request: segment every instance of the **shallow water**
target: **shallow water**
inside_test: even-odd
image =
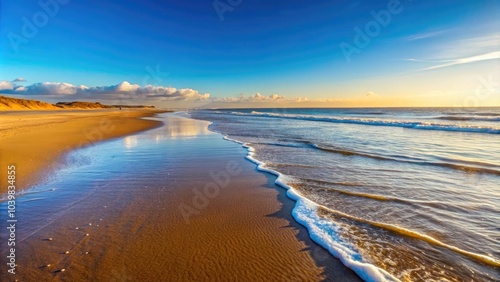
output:
[[[308,201],[297,203],[295,217],[310,229],[311,236],[357,270],[366,279],[449,281],[499,281],[500,251],[500,108],[474,109],[267,109],[200,111],[190,112],[193,117],[212,121],[211,129],[220,132],[237,141],[245,143],[252,148],[253,158],[264,163],[265,167],[282,174],[282,179]]]
[[[185,159],[191,155],[200,161],[217,160],[218,151],[226,152],[230,147],[220,140],[220,136],[207,130],[208,123],[182,118],[174,118],[166,126],[70,152],[62,161],[64,168],[54,172],[43,183],[24,191],[19,190],[16,196],[16,228],[17,276],[7,274],[6,259],[8,234],[4,226],[7,219],[7,203],[5,195],[0,201],[0,217],[2,221],[0,235],[2,256],[1,261],[0,281],[13,281],[18,278],[22,281],[45,281],[49,277],[58,275],[55,271],[59,268],[74,268],[65,275],[74,275],[85,260],[85,251],[94,250],[106,236],[110,237],[104,246],[112,250],[114,246],[120,246],[125,240],[117,234],[119,229],[106,226],[118,225],[123,213],[134,201],[147,200],[150,206],[162,210],[161,195],[171,195],[175,200],[176,190],[184,187],[183,176],[188,176],[191,184],[206,180],[206,174],[196,175],[196,171],[190,171],[192,162]],[[130,233],[130,224],[139,220],[139,216],[134,213],[133,218],[125,218],[122,229]],[[100,281],[121,281],[119,275],[110,279],[91,277]],[[107,235],[100,238],[91,237],[102,231]],[[195,156],[190,153],[204,150],[206,154]],[[84,281],[85,276],[88,271],[82,270],[80,281]],[[119,269],[108,269],[112,275],[114,270],[121,271],[121,265],[115,266]],[[60,255],[66,250],[71,250],[70,256]],[[52,264],[52,268],[40,268],[47,263]],[[213,147],[215,151],[206,151],[205,147]],[[152,195],[158,195],[158,198],[147,199]],[[55,241],[44,240],[53,237]],[[154,119],[161,120],[168,116],[163,117]],[[17,178],[24,177],[18,173]],[[177,216],[177,205],[174,208]]]

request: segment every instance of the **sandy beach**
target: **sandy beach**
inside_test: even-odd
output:
[[[116,112],[84,119],[84,113],[74,112],[75,120],[55,119],[37,127],[33,125],[29,134],[52,134],[65,130],[60,126],[71,122],[75,134],[75,126],[96,125],[104,117],[136,126],[135,130],[158,127],[148,131],[78,149],[69,154],[72,159],[87,161],[69,163],[76,169],[59,174],[53,169],[44,173],[59,175],[18,199],[18,216],[23,219],[17,230],[17,275],[6,274],[6,268],[2,269],[2,281],[131,281],[323,281],[360,281],[357,276],[310,239],[306,229],[295,222],[291,215],[295,203],[285,195],[285,190],[274,185],[275,177],[255,171],[255,165],[244,159],[246,150],[239,145],[222,139],[221,135],[208,131],[208,122],[168,115],[152,120],[137,120],[145,113],[133,113],[124,122]],[[38,143],[30,151],[46,158],[47,150]],[[116,137],[127,133],[117,130],[101,139]],[[34,172],[47,163],[47,159],[40,158],[39,166],[31,165]],[[25,169],[20,163],[18,177],[25,177]],[[85,134],[73,138],[77,147]],[[21,135],[12,134],[8,140],[21,140]],[[57,146],[53,145],[53,159],[57,157]],[[1,231],[1,239],[6,239],[6,231]]]
[[[39,181],[44,181],[45,173],[65,166],[65,161],[61,156],[74,149],[88,146],[101,141],[118,137],[156,127],[162,124],[158,121],[146,120],[140,118],[151,116],[160,111],[148,109],[129,109],[123,110],[107,109],[105,110],[77,110],[7,111],[0,112],[0,167],[3,168],[0,173],[1,177],[5,177],[7,172],[6,167],[11,164],[18,166],[18,173],[23,175],[17,184],[17,189],[22,190],[28,188]],[[0,187],[0,194],[4,194],[7,190],[6,182],[1,182]]]

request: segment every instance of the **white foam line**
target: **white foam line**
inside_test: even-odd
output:
[[[357,265],[361,262],[346,257],[348,254],[342,251],[338,243],[334,244],[331,242],[333,233],[320,235],[324,231],[317,226],[320,222],[328,222],[318,217],[316,211],[321,207],[340,216],[381,228],[395,232],[404,236],[408,236],[422,240],[440,247],[442,247],[463,255],[496,267],[500,267],[500,261],[492,257],[467,251],[440,241],[430,236],[397,226],[358,218],[329,208],[318,204],[306,198],[293,188],[282,181],[283,176],[281,173],[265,167],[266,164],[254,158],[255,149],[246,143],[233,139],[223,135],[226,140],[240,144],[249,151],[246,158],[257,165],[257,169],[277,176],[275,184],[288,190],[286,195],[297,202],[297,203],[292,213],[295,219],[309,230],[310,236],[314,241],[328,250],[333,255],[341,260],[344,264],[353,270],[366,281],[392,281],[397,279],[382,269],[377,267],[378,273],[370,273],[369,278],[364,277],[367,267]],[[315,208],[310,210],[309,217],[305,216],[299,212],[303,206],[311,206]],[[383,279],[369,280],[376,276]],[[370,264],[363,263],[370,266],[377,268]],[[355,269],[362,268],[359,270]]]
[[[291,214],[297,222],[306,227],[312,240],[327,250],[335,257],[339,259],[346,266],[354,271],[365,281],[401,281],[386,271],[375,266],[375,265],[362,261],[362,256],[348,247],[346,243],[336,236],[336,228],[333,223],[320,218],[317,214],[319,205],[306,198],[293,188],[282,181],[283,176],[281,173],[265,167],[265,163],[254,158],[255,149],[246,143],[224,136],[223,139],[240,144],[248,150],[247,159],[256,164],[259,171],[266,172],[276,176],[275,184],[287,190],[287,196],[297,202]]]
[[[288,190],[286,195],[297,202],[292,214],[296,221],[308,228],[311,239],[329,251],[334,256],[340,259],[345,265],[353,270],[366,281],[399,281],[398,279],[382,269],[368,263],[361,262],[361,257],[358,253],[356,258],[344,257],[346,253],[342,252],[341,247],[346,248],[344,246],[330,242],[335,234],[332,233],[324,238],[320,236],[322,230],[316,225],[320,222],[325,220],[317,216],[318,206],[338,215],[357,221],[365,223],[392,231],[405,236],[410,236],[447,249],[482,262],[496,267],[500,267],[500,260],[492,257],[467,251],[440,241],[427,235],[423,234],[394,225],[377,222],[357,218],[315,203],[303,196],[292,187],[282,182],[283,174],[265,167],[266,164],[254,158],[255,149],[244,142],[230,138],[226,135],[219,131],[215,131],[222,135],[225,140],[231,141],[240,144],[249,151],[245,158],[257,165],[257,169],[277,176],[275,184]],[[314,212],[310,212],[310,216],[301,217],[301,215],[298,211],[302,203],[306,203],[311,206],[314,206]],[[310,219],[316,216],[316,222]],[[375,273],[372,268],[376,269]]]

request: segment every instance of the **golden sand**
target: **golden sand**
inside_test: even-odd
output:
[[[18,191],[28,188],[36,182],[42,180],[46,172],[64,166],[63,154],[80,147],[85,147],[104,140],[118,137],[159,126],[160,122],[140,118],[154,115],[158,111],[152,110],[114,110],[83,110],[33,111],[12,111],[0,112],[0,179],[6,179],[8,165],[15,165],[18,173],[23,176],[18,178],[16,187]],[[0,194],[4,194],[7,190],[7,182],[3,180],[0,184]]]

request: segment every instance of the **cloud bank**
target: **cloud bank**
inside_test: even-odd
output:
[[[172,87],[145,85],[147,86],[141,86],[137,84],[132,84],[126,81],[120,83],[116,85],[91,87],[83,85],[75,85],[63,82],[45,82],[37,83],[27,86],[21,86],[9,81],[0,81],[0,94],[31,95],[55,97],[66,97],[76,99],[102,99],[109,100],[125,98],[150,99],[156,99],[161,101],[172,100],[188,101],[199,100],[208,100],[211,94],[205,93],[201,93],[196,90],[188,88],[182,89],[177,89]],[[26,81],[23,79],[19,78],[13,81]]]
[[[242,95],[235,97],[229,97],[217,98],[213,99],[214,102],[229,103],[243,103],[243,102],[247,103],[264,102],[283,101],[288,100],[283,96],[281,96],[277,94],[272,94],[268,96],[265,96],[259,93],[249,96]]]
[[[163,107],[190,108],[220,108],[243,107],[312,107],[335,106],[352,106],[380,100],[380,96],[373,92],[362,93],[358,96],[347,98],[326,98],[312,99],[305,97],[288,97],[274,93],[274,94],[265,95],[258,93],[251,95],[243,95],[228,97],[212,97],[207,93],[203,93],[191,88],[178,89],[173,87],[157,86],[150,85],[142,86],[125,81],[115,85],[90,87],[83,85],[75,85],[63,82],[42,82],[29,85],[21,85],[15,82],[24,82],[23,78],[10,81],[0,81],[0,94],[10,94],[18,96],[29,96],[44,100],[50,100],[54,102],[65,101],[101,101],[105,103],[132,104],[151,104]]]
[[[210,103],[205,106],[209,108],[228,108],[247,107],[251,108],[288,107],[346,107],[378,105],[387,105],[387,99],[373,92],[369,92],[364,94],[361,93],[358,95],[347,98],[315,98],[315,99],[304,97],[288,97],[276,94],[272,94],[267,96],[259,93],[248,96],[242,95],[234,97],[211,98]]]

